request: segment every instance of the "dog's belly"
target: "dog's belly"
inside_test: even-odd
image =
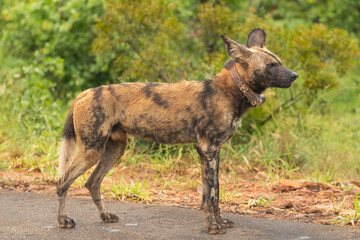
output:
[[[180,130],[160,129],[138,128],[136,129],[124,128],[125,131],[130,134],[148,141],[152,141],[158,143],[168,144],[185,143],[192,143],[196,142],[196,135],[194,134],[189,134],[188,131]]]
[[[192,123],[185,120],[178,119],[174,121],[175,120],[165,120],[154,118],[135,118],[131,121],[119,122],[120,129],[121,128],[129,134],[136,136],[148,141],[153,141],[159,143],[169,144],[182,143],[192,143],[196,142],[196,133],[195,128]]]
[[[195,143],[196,141],[196,137],[193,137],[176,132],[170,132],[172,133],[167,132],[160,134],[157,132],[136,132],[132,133],[129,133],[137,137],[139,137],[147,141],[150,141],[158,143],[168,144],[185,143]]]

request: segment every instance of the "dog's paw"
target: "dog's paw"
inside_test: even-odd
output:
[[[74,228],[75,226],[76,225],[74,220],[66,216],[60,216],[58,217],[59,227],[62,228]]]
[[[234,226],[234,222],[228,219],[221,219],[221,225],[225,226],[227,228],[233,228]]]
[[[102,213],[101,216],[102,221],[104,221],[106,223],[115,223],[119,221],[119,217],[114,214],[110,213]]]
[[[221,224],[219,224],[214,221],[210,224],[209,224],[208,228],[208,232],[211,234],[225,234],[226,232],[226,227]]]

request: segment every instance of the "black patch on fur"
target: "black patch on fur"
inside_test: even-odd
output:
[[[145,118],[149,115],[146,113],[144,114],[140,114],[139,117],[141,118]]]
[[[210,102],[210,100],[216,93],[212,86],[213,81],[211,80],[205,80],[201,83],[203,84],[203,89],[199,94],[199,101],[200,101],[203,108],[203,109],[207,110],[205,109],[211,108],[211,106],[208,106]]]
[[[267,71],[268,72],[266,68],[264,72],[258,69],[253,72],[253,78],[252,83],[251,81],[252,86],[251,88],[254,92],[259,93],[263,92],[268,86],[270,80],[269,77],[271,76],[266,76]]]
[[[92,110],[93,116],[95,119],[95,121],[93,125],[94,129],[98,129],[101,127],[105,120],[105,114],[104,110],[102,106],[103,98],[102,100],[102,95],[103,87],[99,87],[94,89],[94,96],[93,100],[94,102],[92,106]]]
[[[70,184],[66,184],[60,187],[60,183],[59,185],[60,182],[58,182],[57,187],[57,195],[60,197],[62,197],[69,188],[70,186]]]
[[[182,130],[185,130],[189,128],[189,126],[188,128],[189,122],[185,119],[181,119],[181,121],[183,125],[183,126]]]
[[[222,144],[220,143],[226,140],[224,140],[227,135],[228,132],[231,131],[231,128],[227,128],[229,129],[226,129],[226,131],[216,131],[216,129],[213,130],[215,131],[212,131],[209,137],[208,137],[210,141],[210,143],[215,144],[213,145],[218,145]],[[217,156],[213,156],[214,159]]]
[[[147,98],[151,97],[152,93],[152,89],[150,85],[146,85],[142,90],[145,94]]]
[[[238,61],[242,67],[245,71],[248,71],[249,65],[245,60],[241,60],[243,61]]]
[[[192,117],[191,122],[192,127],[194,128],[198,127],[200,122],[204,120],[204,116],[199,116],[201,117],[197,116],[193,116],[195,117]]]
[[[154,124],[153,116],[148,117],[147,118],[147,114],[144,114],[140,115],[140,119],[142,116],[142,115],[146,115],[145,117],[146,119],[145,120],[147,125],[152,126],[150,125]]]
[[[116,94],[114,89],[112,85],[108,85],[108,90],[113,97],[118,100],[121,98],[117,95]]]
[[[160,94],[156,93],[154,93],[153,96],[152,101],[159,106],[166,108],[170,107],[169,106],[169,105],[168,101],[167,101],[162,98]]]
[[[187,112],[191,112],[191,108],[189,106],[185,106],[187,107],[185,108]]]
[[[208,162],[204,163],[206,164],[206,169],[205,173],[207,177],[208,181],[207,180],[208,188],[208,194],[209,192],[208,201],[208,205],[210,206],[214,206],[215,200],[214,196],[211,196],[211,190],[213,187],[215,191],[215,187],[214,170],[209,166],[209,162],[206,160]]]
[[[63,130],[62,137],[66,138],[67,139],[77,139],[75,138],[76,136],[74,127],[73,116],[73,111],[70,111],[66,119]]]
[[[146,83],[146,86],[142,88],[142,92],[146,95],[147,98],[150,98],[153,93],[153,88],[160,85],[160,83]]]
[[[90,149],[94,149],[98,151],[103,150],[109,138],[109,134],[103,135],[99,135],[99,131],[98,133],[94,133],[94,135],[81,137],[81,141],[83,142],[85,147],[85,151]]]
[[[90,149],[96,149],[97,151],[102,150],[105,146],[110,134],[111,129],[110,127],[109,132],[104,132],[100,131],[100,129],[104,122],[106,118],[105,111],[104,113],[104,108],[102,107],[103,101],[103,92],[104,88],[105,87],[102,86],[95,88],[93,90],[94,93],[91,110],[93,117],[94,121],[89,122],[90,126],[89,126],[93,131],[94,132],[90,135],[85,134],[81,134],[81,139],[85,146],[85,150]]]
[[[93,98],[96,103],[97,103],[101,102],[102,98],[101,100],[102,96],[103,86],[100,86],[92,89],[94,93],[94,98]]]

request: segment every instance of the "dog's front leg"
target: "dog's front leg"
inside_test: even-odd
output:
[[[233,222],[227,219],[222,219],[220,214],[219,201],[219,179],[218,175],[219,165],[219,156],[220,148],[214,147],[206,147],[207,151],[203,151],[204,147],[203,145],[201,149],[198,145],[196,148],[200,156],[201,162],[202,171],[203,193],[203,198],[202,207],[204,211],[205,215],[205,223],[208,230],[210,234],[222,234],[226,232],[226,227],[233,227]],[[210,148],[213,151],[209,151]]]

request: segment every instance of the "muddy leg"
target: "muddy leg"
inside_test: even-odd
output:
[[[200,206],[200,210],[204,210],[205,203],[206,199],[205,200],[204,188],[203,190],[202,201]]]
[[[203,195],[203,208],[205,216],[205,223],[209,233],[212,234],[222,234],[226,233],[226,228],[221,223],[216,221],[216,216],[220,215],[219,210],[218,202],[218,194],[219,190],[218,181],[217,167],[218,163],[218,153],[215,151],[211,153],[209,151],[205,152],[197,146],[197,150],[200,156],[201,162],[202,174],[203,190],[204,188]]]
[[[234,222],[228,219],[226,219],[222,218],[220,214],[219,201],[219,188],[220,190],[219,183],[219,152],[216,159],[216,171],[214,171],[215,178],[214,176],[215,182],[215,196],[216,196],[214,200],[214,213],[215,221],[223,226],[227,228],[231,228],[234,226]]]
[[[106,174],[107,174],[117,161],[124,153],[127,142],[125,137],[125,141],[118,142],[114,142],[111,138],[107,143],[104,155],[101,158],[98,165],[88,180],[85,185],[89,189],[92,198],[96,206],[99,211],[101,219],[106,223],[117,222],[119,218],[114,214],[107,212],[103,202],[101,199],[101,195],[100,190],[101,183]]]
[[[205,220],[206,226],[210,234],[222,234],[226,232],[226,227],[230,228],[233,227],[233,221],[226,219],[222,219],[220,214],[219,201],[219,177],[218,173],[219,167],[219,159],[220,147],[210,146],[205,145],[201,143],[202,149],[198,146],[196,148],[200,156],[201,162],[202,173],[203,191],[203,195],[202,208],[205,214]],[[206,151],[202,150],[207,149]]]
[[[81,175],[87,170],[95,164],[100,157],[101,154],[95,151],[90,151],[86,154],[82,151],[78,151],[75,157],[71,166],[65,173],[63,177],[61,177],[57,183],[57,192],[59,204],[58,215],[58,220],[60,228],[71,228],[75,227],[75,223],[73,219],[72,219],[67,216],[65,204],[67,192],[73,182]]]

